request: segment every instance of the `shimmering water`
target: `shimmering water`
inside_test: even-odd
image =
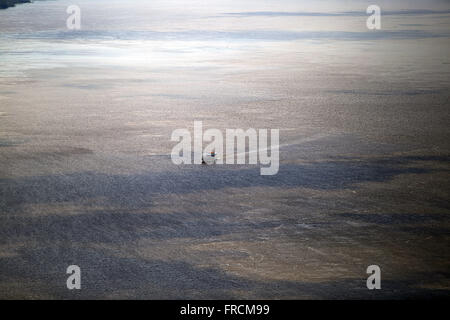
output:
[[[382,31],[366,29],[366,1],[192,1],[132,1],[80,0],[82,30],[66,30],[66,11],[72,1],[38,1],[0,11],[0,298],[382,298],[448,296],[449,182],[450,13],[447,1],[422,2],[416,1],[382,2]],[[170,160],[172,130],[192,127],[195,120],[202,120],[205,128],[280,128],[280,173],[274,177],[262,177],[255,165],[203,166],[175,166]],[[65,267],[77,263],[83,270],[83,291],[75,294],[65,289]],[[377,294],[365,288],[366,267],[374,263],[383,267],[383,291]]]

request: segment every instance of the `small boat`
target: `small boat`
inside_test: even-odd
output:
[[[202,164],[207,165],[209,165],[214,164],[219,158],[215,155],[218,155],[214,152],[210,152],[212,153],[204,155],[202,157]]]

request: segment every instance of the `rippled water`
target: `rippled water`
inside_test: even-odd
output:
[[[331,1],[324,1],[319,5],[311,5],[310,1],[296,2],[290,1],[257,3],[250,1],[243,4],[237,1],[215,1],[207,6],[197,0],[188,5],[175,1],[160,1],[150,2],[141,0],[128,2],[99,0],[78,2],[82,12],[82,31],[67,30],[65,21],[69,15],[65,12],[71,1],[38,1],[32,4],[19,5],[14,8],[0,12],[0,32],[1,75],[18,74],[24,69],[66,66],[75,63],[87,65],[108,63],[112,65],[123,64],[138,66],[152,66],[163,63],[170,65],[181,61],[189,63],[194,59],[202,63],[207,59],[222,56],[238,55],[243,52],[263,51],[268,48],[275,47],[294,54],[307,50],[327,53],[336,49],[353,51],[351,42],[366,43],[376,40],[388,48],[393,40],[428,40],[433,45],[442,46],[442,42],[448,43],[449,29],[448,8],[438,1],[432,6],[411,5],[411,1],[383,6],[383,30],[370,33],[365,26],[366,15],[364,1],[348,2],[344,5]]]
[[[82,30],[66,30],[66,9],[73,1],[37,1],[0,11],[0,298],[366,298],[431,297],[448,296],[449,184],[450,13],[447,1],[383,1],[382,31],[366,29],[366,1],[194,1],[80,0]],[[178,128],[192,129],[195,120],[201,120],[206,128],[280,128],[280,174],[263,178],[257,165],[177,166],[170,161],[171,133]],[[83,273],[83,291],[77,296],[65,289],[65,268],[70,264],[79,264]],[[377,295],[365,288],[366,266],[379,263],[383,271],[383,292]]]

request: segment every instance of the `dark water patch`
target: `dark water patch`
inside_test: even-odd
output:
[[[23,140],[5,139],[1,139],[0,137],[0,147],[8,147],[17,146],[24,143],[24,141]]]
[[[368,223],[381,224],[393,225],[400,224],[402,225],[407,224],[416,224],[431,223],[433,224],[445,222],[450,223],[450,215],[446,214],[421,214],[413,213],[409,214],[401,213],[389,214],[391,213],[375,214],[371,214],[367,213],[363,214],[353,213],[341,213],[334,215],[347,219],[361,221]],[[450,229],[447,229],[449,233]]]
[[[160,97],[177,100],[200,100],[198,99],[200,98],[187,95],[177,94],[150,94],[150,96]]]
[[[292,16],[317,17],[339,17],[362,16],[368,16],[365,10],[363,11],[357,11],[335,12],[291,12],[269,11],[260,11],[240,12],[224,13],[223,16],[244,17],[288,17]],[[411,9],[409,10],[390,10],[392,11],[384,10],[382,11],[382,15],[423,15],[450,14],[450,10],[437,10],[415,9]]]
[[[425,167],[416,161],[427,161],[431,159],[447,162],[447,156],[392,157],[379,159],[354,159],[346,161],[334,160],[301,164],[281,164],[278,174],[273,176],[261,176],[259,166],[241,165],[223,165],[209,166],[193,165],[177,166],[172,164],[168,156],[146,157],[151,162],[166,162],[167,171],[146,173],[134,175],[111,175],[93,172],[84,172],[62,175],[50,175],[9,179],[1,179],[0,192],[3,196],[0,205],[1,210],[13,212],[20,209],[20,204],[28,204],[68,202],[76,202],[92,198],[106,198],[110,204],[130,209],[144,208],[151,203],[154,196],[200,192],[230,188],[270,187],[281,188],[300,187],[319,190],[335,190],[348,188],[357,183],[388,181],[399,175],[412,174],[424,174],[434,172],[434,169]],[[58,157],[89,154],[90,150],[81,148],[65,150],[57,150],[41,155],[37,158]],[[448,207],[447,203],[434,203]]]
[[[273,229],[282,225],[295,223],[289,219],[254,222],[239,219],[233,215],[222,214],[214,211],[208,212],[176,212],[163,214],[130,212],[126,210],[114,209],[106,210],[97,210],[87,213],[71,215],[66,212],[62,215],[47,215],[34,217],[24,216],[13,216],[1,219],[0,232],[0,243],[7,243],[11,241],[22,241],[26,239],[32,239],[36,241],[62,241],[82,243],[111,243],[122,244],[144,239],[166,240],[179,238],[202,239],[250,231],[255,232]],[[41,209],[44,214],[46,209]]]
[[[270,187],[286,188],[293,187],[301,187],[322,190],[332,190],[346,188],[356,183],[369,182],[380,182],[387,181],[400,174],[422,174],[432,172],[432,170],[418,167],[391,166],[371,162],[347,161],[330,161],[304,165],[281,165],[278,175],[270,176],[260,176],[260,167],[226,166],[205,167],[200,165],[180,166],[173,165],[174,171],[157,172],[137,175],[111,175],[89,172],[64,175],[52,175],[0,180],[1,184],[0,191],[4,196],[4,204],[0,208],[4,210],[11,210],[10,203],[56,203],[62,201],[78,201],[95,197],[105,197],[113,204],[118,204],[129,207],[139,207],[151,201],[153,195],[176,194],[183,194],[193,192],[205,192],[227,188]]]
[[[422,156],[416,155],[418,156],[404,156],[400,158],[400,160],[407,161],[431,161],[444,162],[450,165],[450,155],[444,155],[426,156]]]
[[[21,39],[36,39],[57,41],[61,40],[110,41],[120,40],[133,41],[143,40],[156,41],[267,41],[285,41],[308,40],[344,40],[348,41],[371,40],[394,39],[415,39],[430,38],[449,37],[448,33],[434,33],[421,30],[404,30],[392,31],[382,30],[367,32],[333,31],[303,31],[261,30],[229,31],[214,31],[200,30],[160,32],[161,31],[114,31],[92,30],[86,30],[82,31],[44,31],[31,33],[9,34],[1,35],[6,38]]]
[[[94,152],[90,149],[78,147],[62,147],[52,150],[47,150],[32,152],[15,152],[9,151],[4,157],[10,161],[32,160],[41,161],[52,159],[53,160],[59,160],[62,158],[76,156],[92,154]]]
[[[17,4],[29,3],[32,1],[30,0],[0,0],[0,9],[6,9],[10,7],[14,7]]]
[[[61,85],[62,87],[66,87],[79,89],[86,90],[96,90],[109,88],[110,86],[106,84],[70,84],[66,83]]]
[[[333,93],[344,94],[359,95],[363,95],[386,96],[411,96],[431,94],[439,94],[443,93],[443,90],[428,90],[419,89],[415,90],[391,90],[382,92],[380,91],[376,91],[354,90],[341,90],[329,91],[327,92]]]
[[[412,163],[417,162],[439,162],[450,165],[450,155],[429,155],[425,156],[421,155],[412,155],[410,156],[402,156],[379,158],[372,158],[366,161],[380,165],[395,166],[406,166]],[[338,161],[358,161],[358,158],[346,156],[330,156],[331,159]]]
[[[0,292],[0,298],[23,297],[29,295],[34,297],[47,296],[63,299],[98,299],[110,296],[138,299],[204,299],[263,298],[269,299],[280,298],[311,297],[327,299],[385,299],[450,297],[450,290],[417,287],[417,283],[430,282],[438,282],[449,277],[448,273],[425,272],[408,274],[401,279],[383,279],[383,290],[367,290],[365,278],[347,278],[336,280],[330,280],[326,278],[319,282],[276,280],[255,280],[240,276],[229,274],[217,268],[211,267],[199,267],[177,259],[166,261],[155,259],[144,259],[138,256],[122,257],[109,250],[88,248],[78,248],[67,242],[65,245],[45,244],[38,248],[24,248],[18,251],[18,256],[0,258],[0,282],[15,282],[15,292]],[[82,290],[68,291],[65,286],[67,276],[65,272],[66,267],[73,264],[79,265],[82,270]]]
[[[426,24],[397,24],[400,26],[409,26],[414,27],[425,26],[429,26]]]
[[[418,237],[444,237],[448,238],[450,235],[450,226],[448,227],[437,225],[435,226],[400,226],[399,230],[411,234],[413,234]]]

